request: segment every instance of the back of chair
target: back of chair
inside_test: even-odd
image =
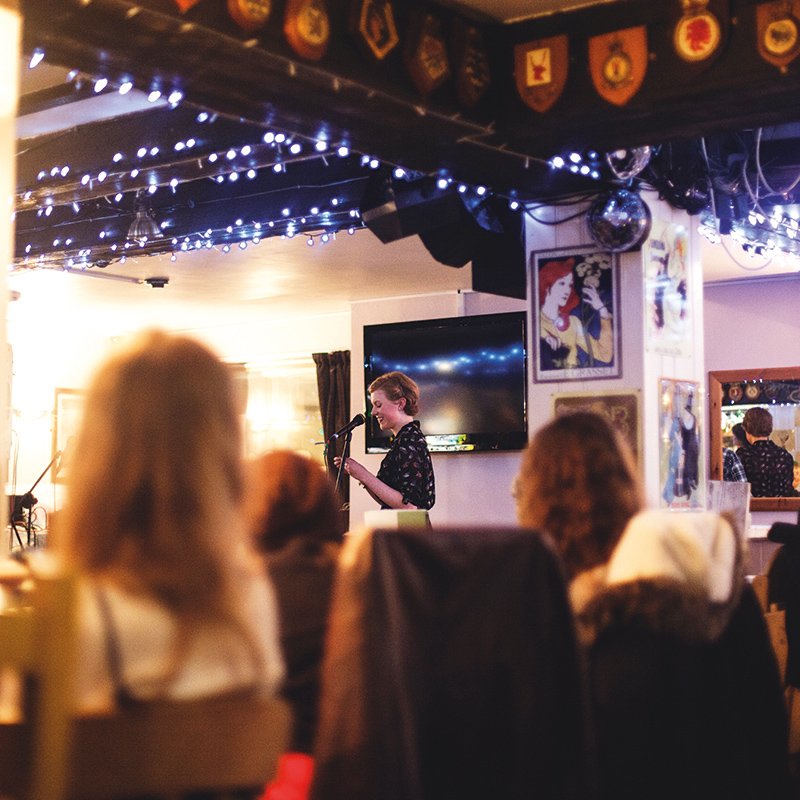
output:
[[[321,800],[419,800],[551,797],[581,800],[594,796],[594,776],[586,707],[586,694],[564,579],[556,555],[537,532],[514,529],[437,529],[380,531],[351,538],[345,547],[335,588],[323,676],[323,693],[312,797]]]
[[[255,697],[250,693],[180,702],[147,702],[108,716],[73,719],[72,678],[74,674],[73,635],[74,582],[68,578],[38,576],[30,605],[0,611],[0,666],[10,666],[22,679],[22,721],[0,725],[0,796],[23,800],[106,800],[128,797],[180,797],[191,792],[225,793],[235,789],[262,788],[275,772],[278,758],[287,746],[291,730],[291,711],[281,699]]]
[[[28,800],[61,800],[64,794],[66,765],[68,757],[69,714],[72,704],[71,683],[74,658],[74,640],[72,634],[72,610],[74,606],[74,582],[67,576],[39,576],[28,603],[3,609],[0,613],[0,667],[7,667],[20,677],[22,722],[15,724],[0,724],[0,794]]]
[[[291,714],[287,704],[278,698],[255,698],[251,694],[177,702],[148,702],[106,717],[84,718],[75,721],[67,797],[71,800],[109,800],[127,797],[181,797],[194,791],[222,795],[238,789],[262,788],[274,774],[279,756],[288,745],[291,726]]]

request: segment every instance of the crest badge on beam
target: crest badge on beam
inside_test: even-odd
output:
[[[361,46],[369,55],[377,61],[383,61],[398,44],[400,40],[395,20],[392,3],[388,0],[354,0],[351,10],[350,28]]]
[[[619,106],[627,104],[640,88],[644,80],[648,64],[647,32],[645,26],[637,26],[589,38],[589,64],[592,81],[598,94],[610,103]]]
[[[227,5],[229,14],[239,27],[248,32],[254,32],[266,24],[272,9],[272,0],[228,0]]]
[[[326,0],[287,0],[284,21],[284,33],[288,42],[294,51],[299,55],[310,60],[319,60],[326,54],[330,36],[330,22]]]
[[[560,98],[566,83],[568,72],[568,39],[566,35],[562,35],[515,45],[515,80],[518,92],[522,100],[531,108],[540,113],[548,111]]]
[[[709,0],[680,0],[683,11],[683,15],[678,19],[673,32],[673,42],[676,53],[682,60],[692,63],[707,62],[715,57],[719,53],[723,39],[723,33],[719,18],[709,8]]]
[[[788,66],[800,53],[800,2],[796,0],[779,0],[760,4],[756,8],[758,50],[761,57],[769,63],[779,68],[782,72],[786,72]]]
[[[452,75],[447,45],[442,33],[442,23],[434,14],[418,12],[412,15],[404,58],[406,70],[420,93],[426,96],[444,83]]]
[[[459,103],[464,107],[470,109],[478,104],[491,85],[491,70],[489,64],[489,58],[480,28],[457,20],[453,24],[452,44],[453,60],[453,70],[455,75],[456,93]]]
[[[181,13],[185,13],[198,3],[201,0],[174,0],[177,6]]]

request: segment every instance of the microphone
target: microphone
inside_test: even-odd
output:
[[[354,416],[352,420],[336,432],[330,436],[328,441],[332,441],[350,432],[357,427],[365,424],[366,418],[363,413],[359,413]]]

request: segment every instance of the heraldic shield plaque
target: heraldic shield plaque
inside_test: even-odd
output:
[[[555,104],[562,94],[568,76],[568,39],[566,35],[540,39],[515,45],[515,80],[518,92],[522,100],[531,108],[540,113],[547,111]]]

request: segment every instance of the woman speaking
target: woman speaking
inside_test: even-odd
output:
[[[382,508],[399,509],[431,509],[435,501],[435,487],[432,463],[425,438],[414,416],[418,412],[419,389],[416,383],[404,373],[395,371],[377,377],[368,388],[373,415],[382,430],[391,430],[392,436],[389,451],[382,461],[378,473],[374,475],[355,459],[349,457],[344,460],[344,470],[364,487]],[[334,460],[337,467],[342,463],[338,455]]]

